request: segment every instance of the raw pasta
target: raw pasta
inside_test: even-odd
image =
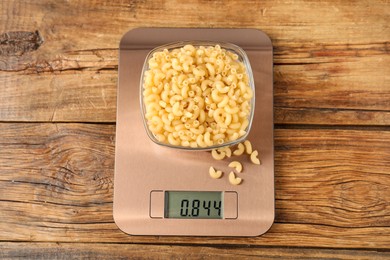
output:
[[[236,140],[247,133],[253,92],[249,84],[249,77],[243,63],[238,60],[238,55],[222,48],[218,45],[206,47],[202,46],[196,47],[188,44],[183,47],[170,50],[165,49],[159,52],[155,52],[148,61],[149,69],[144,73],[143,86],[143,99],[146,119],[148,128],[160,142],[176,146],[199,147],[203,148],[222,144]]]

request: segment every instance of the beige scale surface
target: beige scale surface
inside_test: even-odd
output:
[[[132,235],[177,235],[200,236],[257,236],[266,232],[271,226],[274,220],[274,159],[273,136],[273,83],[272,44],[267,35],[256,29],[217,29],[139,28],[130,31],[124,35],[120,43],[118,96],[114,188],[114,199],[113,214],[116,223],[121,230]],[[248,138],[259,152],[261,165],[255,165],[250,162],[249,155],[233,156],[220,161],[213,160],[210,152],[201,152],[177,150],[160,146],[151,141],[145,132],[140,108],[139,89],[141,70],[148,52],[155,47],[168,43],[188,40],[198,40],[218,42],[228,42],[238,45],[246,51],[252,67],[256,89],[254,121]],[[194,209],[191,198],[185,201],[186,211],[182,208],[176,209],[187,216],[180,218],[168,217],[166,210],[169,191],[183,191],[220,192],[221,206],[220,212],[213,205],[215,198],[210,199],[211,209],[202,208],[202,203],[208,206],[207,196],[212,193],[204,193],[207,199],[198,198],[201,210]],[[244,172],[236,174],[244,180],[241,185],[234,186],[229,183],[228,175],[231,170],[227,165],[235,159],[243,163]],[[210,166],[223,170],[224,174],[221,179],[212,179],[207,172]],[[215,215],[220,213],[220,218],[212,219],[199,217],[211,211]],[[196,193],[190,193],[196,197]]]

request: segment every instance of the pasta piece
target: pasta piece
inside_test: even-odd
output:
[[[225,158],[226,154],[225,152],[219,152],[215,149],[213,149],[211,153],[213,158],[216,160],[223,160]]]
[[[249,140],[245,140],[247,141],[244,141],[245,149],[246,147],[246,152],[247,154],[251,154],[252,152],[252,146],[250,141]]]
[[[243,179],[239,177],[235,177],[237,176],[233,173],[235,172],[230,172],[229,175],[229,182],[233,185],[237,185],[241,184],[242,180]]]
[[[221,178],[223,174],[223,172],[219,170],[216,171],[212,166],[209,169],[209,174],[212,178],[217,179]]]
[[[196,141],[199,147],[203,147],[201,148],[207,147],[207,145],[204,141],[204,137],[203,134],[201,134],[197,136]]]
[[[226,157],[230,158],[232,154],[232,153],[231,149],[227,146],[225,146],[225,147],[217,149],[219,152],[224,152],[226,156]]]
[[[245,150],[245,148],[243,144],[241,143],[239,143],[237,149],[232,153],[237,156],[238,156],[243,154]]]
[[[175,136],[174,138],[173,133],[171,133],[167,136],[169,137],[167,138],[169,143],[172,145],[179,145],[181,144],[180,140],[175,139]]]
[[[234,169],[239,173],[241,173],[243,168],[241,163],[237,161],[232,161],[228,166],[232,168],[236,168]]]
[[[250,158],[251,162],[255,164],[260,165],[261,163],[257,156],[258,156],[258,151],[256,150],[252,152],[250,156]]]

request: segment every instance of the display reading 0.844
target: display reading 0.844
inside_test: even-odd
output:
[[[165,218],[185,218],[222,219],[223,215],[223,211],[222,192],[214,192],[192,191],[165,191]]]

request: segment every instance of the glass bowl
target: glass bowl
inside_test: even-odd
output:
[[[184,41],[180,42],[176,42],[163,45],[155,48],[149,52],[145,60],[142,71],[140,81],[140,96],[139,94],[142,117],[145,129],[150,139],[156,144],[172,148],[193,151],[206,151],[234,145],[244,141],[249,133],[253,120],[255,105],[255,88],[252,69],[248,58],[244,50],[236,45],[230,43],[220,42],[198,41]],[[165,140],[159,140],[159,138],[163,139],[166,138],[152,132],[148,125],[147,112],[145,101],[144,92],[146,89],[144,86],[146,80],[148,80],[145,76],[147,75],[149,70],[154,70],[149,65],[149,60],[153,58],[155,53],[164,52],[171,52],[176,49],[185,48],[183,47],[188,45],[192,45],[196,48],[201,48],[202,45],[204,48],[220,46],[221,47],[217,47],[237,55],[237,60],[243,64],[247,77],[248,84],[252,92],[252,96],[249,100],[249,113],[247,113],[248,124],[245,128],[245,133],[234,140],[225,140],[222,144],[219,139],[218,142],[208,146],[199,147],[184,146],[181,144],[173,144]],[[205,77],[201,80],[203,81],[209,79]],[[165,110],[165,108],[160,107],[160,109]],[[168,73],[164,75],[167,78]],[[223,94],[219,93],[223,96],[228,94]],[[156,117],[155,120],[160,121]]]

